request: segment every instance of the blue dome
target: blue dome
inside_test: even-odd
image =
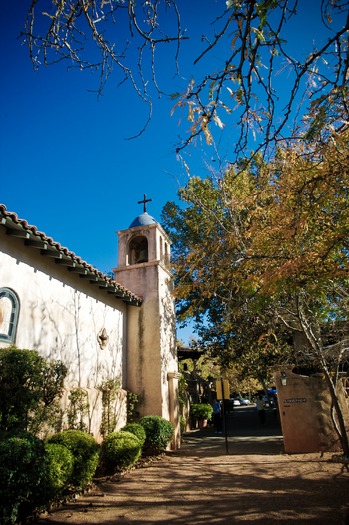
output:
[[[140,215],[134,219],[134,220],[129,227],[130,228],[141,226],[145,226],[157,223],[153,217],[151,216],[146,212],[145,212]]]

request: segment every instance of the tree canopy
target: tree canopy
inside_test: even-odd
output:
[[[241,156],[246,157],[248,151],[268,153],[282,141],[289,138],[310,137],[317,129],[341,128],[348,124],[347,87],[349,58],[348,44],[349,14],[348,0],[318,0],[312,3],[311,31],[306,26],[305,0],[221,0],[209,8],[213,20],[205,27],[200,27],[200,38],[194,29],[196,24],[195,9],[202,9],[201,3],[189,4],[180,0],[66,0],[55,1],[31,0],[26,23],[21,35],[27,45],[35,67],[66,61],[69,67],[84,69],[97,69],[100,73],[99,93],[103,90],[106,81],[114,75],[115,83],[130,82],[137,94],[149,104],[151,118],[152,86],[157,94],[162,93],[163,76],[156,66],[158,53],[165,52],[173,61],[177,78],[182,79],[183,57],[189,49],[196,54],[190,67],[190,78],[182,83],[183,91],[170,92],[174,102],[174,113],[179,108],[185,111],[189,127],[182,135],[177,146],[178,152],[198,138],[203,137],[207,144],[217,144],[224,129],[234,133],[235,150],[228,153],[234,161]],[[304,43],[301,47],[298,41],[300,34]],[[341,107],[340,115],[336,110]]]
[[[180,0],[32,0],[22,35],[35,67],[63,61],[82,70],[94,68],[100,72],[99,94],[113,74],[117,83],[130,82],[136,92],[149,106],[148,122],[151,117],[152,97],[164,94],[162,72],[157,69],[157,54],[173,51],[172,55],[180,88],[174,92],[171,82],[165,81],[173,106],[172,114],[185,114],[185,131],[180,134],[176,150],[179,155],[191,144],[218,149],[227,132],[233,145],[223,166],[204,179],[193,176],[179,194],[183,207],[170,202],[165,206],[163,220],[173,240],[177,298],[180,319],[194,318],[203,342],[226,363],[233,357],[252,364],[256,354],[270,364],[271,359],[290,358],[290,336],[302,335],[304,341],[291,356],[323,370],[338,415],[339,431],[343,438],[346,434],[336,395],[336,384],[340,368],[347,359],[349,346],[345,328],[348,314],[348,134],[349,0],[317,0],[311,3],[311,27],[306,15],[310,3],[304,0],[218,0],[210,9],[211,23],[195,32],[195,9],[202,9],[202,4]],[[196,58],[183,75],[183,57],[189,49]],[[342,446],[349,455],[348,439]]]
[[[173,254],[177,283],[176,292],[179,303],[180,318],[194,317],[200,325],[206,323],[207,312],[211,312],[213,326],[217,326],[217,321],[233,311],[245,316],[247,311],[252,315],[259,315],[277,304],[278,316],[291,297],[306,296],[319,298],[317,320],[338,319],[346,315],[345,289],[348,277],[349,190],[347,132],[333,133],[327,143],[312,145],[299,141],[297,148],[280,148],[272,163],[266,163],[261,159],[255,159],[253,166],[238,170],[231,168],[218,179],[211,176],[204,180],[194,177],[178,193],[186,206],[182,207],[170,202],[164,207],[163,221],[174,241]],[[299,329],[295,324],[291,329]]]
[[[348,322],[349,214],[348,129],[334,132],[324,140],[321,132],[313,142],[299,141],[291,147],[280,147],[271,162],[266,162],[260,157],[238,169],[232,167],[218,178],[211,176],[204,180],[194,177],[178,193],[185,206],[168,203],[164,209],[163,221],[174,241],[174,265],[179,318],[194,318],[204,344],[212,351],[232,359],[260,365],[264,357],[267,365],[285,358],[323,372],[336,405],[336,384],[339,372],[348,361],[349,351]],[[303,343],[297,344],[294,351],[290,345],[296,339]],[[346,435],[342,424],[341,435]]]

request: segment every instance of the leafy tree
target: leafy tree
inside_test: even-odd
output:
[[[177,106],[186,108],[191,126],[188,138],[179,146],[179,150],[203,134],[207,144],[213,144],[216,134],[215,129],[221,130],[226,126],[236,128],[235,159],[248,156],[248,150],[269,153],[272,146],[277,146],[281,140],[298,138],[309,133],[307,129],[310,121],[312,131],[342,124],[333,110],[333,100],[344,106],[347,120],[347,105],[342,103],[347,99],[348,47],[347,33],[349,26],[348,1],[324,1],[312,3],[314,23],[320,25],[321,38],[316,41],[314,37],[306,43],[309,47],[304,53],[300,46],[292,44],[292,37],[302,31],[301,26],[305,2],[294,0],[271,0],[253,1],[227,0],[225,13],[219,13],[214,23],[215,33],[206,35],[203,27],[205,47],[199,52],[194,64],[203,62],[202,66],[206,75],[191,80],[186,91],[178,96]],[[222,60],[213,71],[209,69],[213,54],[221,53]]]
[[[348,441],[342,412],[337,396],[337,383],[341,367],[347,362],[349,347],[346,326],[348,319],[348,259],[349,215],[348,130],[334,131],[323,140],[322,132],[314,143],[300,141],[292,147],[279,149],[273,161],[268,164],[257,158],[247,169],[229,170],[218,180],[210,177],[205,180],[194,178],[179,193],[186,206],[181,208],[169,202],[163,211],[165,224],[175,242],[175,266],[179,314],[181,318],[191,317],[195,319],[207,344],[221,352],[223,347],[234,359],[252,352],[256,356],[264,355],[271,365],[270,356],[279,359],[289,355],[290,336],[301,334],[305,343],[297,347],[299,352],[292,355],[293,361],[302,362],[323,372],[332,397],[336,423],[345,454],[349,453]]]
[[[62,393],[64,380],[67,372],[65,365],[58,361],[54,362],[49,362],[38,354],[36,350],[25,350],[11,347],[0,349],[0,429],[11,432],[24,430],[31,431],[35,433],[42,429],[45,424],[52,424],[55,417],[56,402]]]
[[[111,74],[116,71],[118,85],[128,80],[140,97],[149,104],[151,116],[152,85],[158,94],[162,93],[158,77],[155,57],[161,47],[172,48],[176,71],[180,73],[180,50],[187,54],[189,49],[195,49],[196,57],[191,68],[191,79],[181,92],[172,94],[176,108],[184,108],[190,125],[189,133],[179,142],[178,151],[198,137],[203,136],[208,144],[212,144],[217,130],[219,135],[224,127],[236,128],[235,157],[246,156],[247,148],[264,149],[288,137],[307,136],[317,130],[342,125],[333,109],[336,105],[344,108],[347,117],[347,97],[349,9],[347,0],[324,0],[311,3],[314,25],[319,27],[317,42],[310,34],[304,50],[294,43],[294,35],[303,34],[304,10],[307,2],[296,0],[222,0],[211,7],[212,21],[208,27],[202,27],[197,42],[193,36],[193,26],[198,24],[191,4],[188,12],[188,3],[174,0],[64,0],[58,1],[31,0],[22,37],[27,44],[34,67],[65,61],[72,67],[83,69],[97,69],[100,73],[100,93]],[[307,117],[306,130],[301,123],[302,117]],[[201,4],[197,3],[193,8],[201,9]]]

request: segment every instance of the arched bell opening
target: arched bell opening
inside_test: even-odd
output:
[[[146,237],[142,236],[137,236],[132,238],[129,244],[128,257],[129,263],[130,265],[143,263],[148,261],[148,241]]]

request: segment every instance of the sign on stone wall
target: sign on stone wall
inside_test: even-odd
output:
[[[284,399],[284,404],[289,404],[302,403],[306,403],[307,401],[307,399],[305,398],[287,398],[289,399]]]

